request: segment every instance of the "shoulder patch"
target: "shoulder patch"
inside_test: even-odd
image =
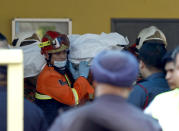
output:
[[[65,82],[67,81],[63,82],[62,80],[58,80],[61,85],[63,86],[69,83]]]

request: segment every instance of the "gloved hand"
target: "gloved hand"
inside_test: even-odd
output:
[[[74,68],[71,62],[69,62],[69,69],[72,74],[74,79],[77,79],[79,76],[79,71],[74,69]]]
[[[89,69],[88,62],[84,61],[81,61],[79,65],[79,76],[83,76],[83,77],[87,78],[89,73]]]

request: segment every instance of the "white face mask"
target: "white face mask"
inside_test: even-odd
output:
[[[54,66],[58,67],[59,68],[65,67],[67,60],[63,60],[65,61],[54,61]]]

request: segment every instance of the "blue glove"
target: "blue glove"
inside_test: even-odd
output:
[[[79,71],[74,69],[74,68],[71,62],[69,62],[69,69],[72,74],[74,79],[77,79],[79,76]]]
[[[87,78],[89,73],[89,69],[88,62],[84,61],[81,61],[79,65],[79,76],[83,76],[83,77]]]

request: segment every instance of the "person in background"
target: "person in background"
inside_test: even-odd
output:
[[[137,54],[139,61],[139,65],[140,73],[142,77],[142,80],[138,81],[137,82],[132,91],[128,99],[128,102],[133,104],[141,109],[145,109],[155,96],[159,94],[170,90],[170,89],[166,80],[165,79],[165,75],[163,71],[163,68],[162,59],[166,52],[166,44],[167,46],[166,39],[163,33],[157,28],[152,26],[152,27],[147,28],[142,30],[139,34],[138,39],[136,46],[138,51]]]
[[[131,91],[132,83],[136,80],[138,73],[138,63],[134,56],[128,52],[112,50],[101,51],[92,61],[91,70],[94,78],[95,94],[95,100],[90,103],[78,108],[70,110],[58,117],[52,126],[48,131],[57,131],[61,130],[66,131],[123,131],[159,131],[160,127],[157,122],[150,117],[146,115],[141,111],[135,107],[127,103],[126,99]]]
[[[173,77],[174,69],[174,61],[172,57],[172,51],[168,52],[167,52],[163,58],[162,60],[164,65],[164,67],[166,74],[165,78],[167,81],[169,85],[170,89],[175,89],[176,87]]]
[[[1,33],[0,34],[0,50],[1,48],[4,49],[8,49],[9,48],[8,45],[8,41],[6,37]]]
[[[47,123],[46,121],[42,110],[34,104],[25,99],[24,100],[24,131],[47,131]],[[0,130],[3,131],[7,131],[7,67],[5,66],[0,66],[0,75],[1,73],[0,82]]]
[[[172,73],[172,77],[174,85],[173,84],[171,85],[173,90],[168,92],[163,93],[156,96],[149,106],[146,108],[144,112],[147,114],[151,115],[153,117],[158,120],[161,126],[164,131],[178,131],[179,129],[178,123],[179,119],[179,82],[179,47],[177,47],[172,54],[172,59],[174,63],[174,72]],[[169,56],[171,57],[170,54]]]
[[[16,38],[13,40],[12,45],[16,45],[15,46],[11,46],[12,49],[21,49],[23,50],[24,62],[23,60],[24,68],[24,94],[25,98],[31,101],[35,101],[36,83],[38,75],[40,72],[42,68],[45,64],[46,62],[44,56],[40,54],[40,49],[38,46],[38,44],[42,43],[40,41],[38,38],[37,34],[32,32],[22,32],[18,34],[17,34]]]
[[[40,73],[37,80],[37,85],[35,97],[36,98],[35,102],[44,112],[49,124],[50,125],[58,114],[59,109],[61,109],[65,110],[76,105],[77,105],[87,96],[94,93],[94,90],[87,80],[87,78],[89,70],[88,64],[82,61],[79,65],[79,71],[75,70],[72,66],[70,66],[70,70],[73,71],[71,75],[71,73],[68,68],[67,67],[67,61],[68,63],[67,55],[70,44],[67,36],[58,32],[53,31],[49,31],[42,37],[42,43],[38,45],[41,49],[41,53],[45,56],[46,62],[46,64]],[[72,75],[75,79],[76,80],[72,79]]]

